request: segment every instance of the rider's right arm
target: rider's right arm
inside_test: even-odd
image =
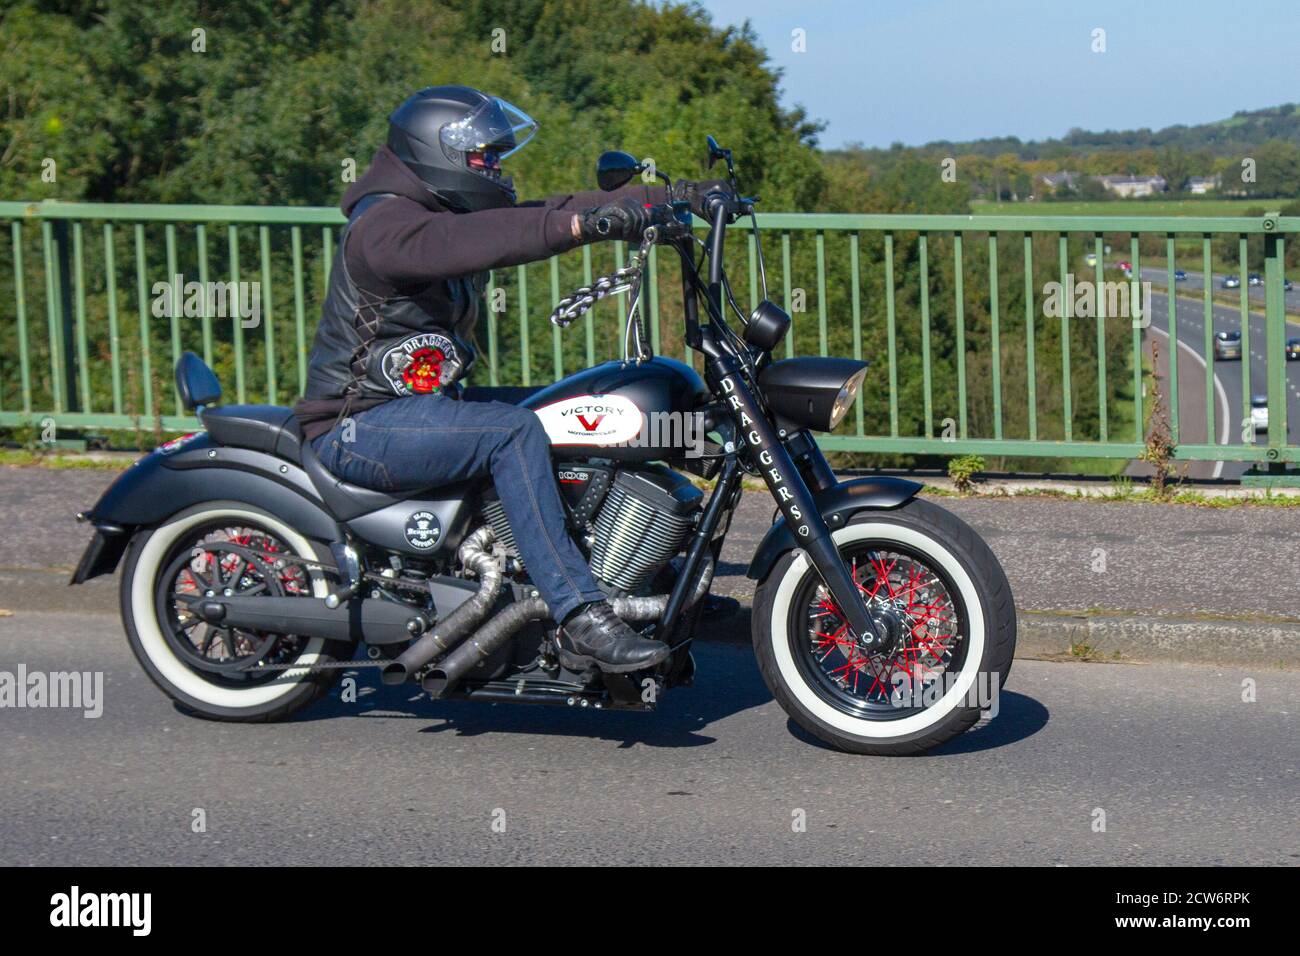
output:
[[[581,213],[593,208],[605,205],[624,196],[633,196],[647,203],[658,204],[668,201],[666,188],[660,185],[634,184],[611,191],[596,190],[557,194],[540,200],[527,201],[519,204],[520,207],[539,206]]]
[[[573,211],[541,205],[525,205],[467,213],[432,211],[409,199],[394,196],[358,220],[348,241],[349,268],[355,264],[383,285],[398,288],[541,260],[576,247],[579,243],[572,232]],[[375,282],[360,282],[365,287],[375,287]]]

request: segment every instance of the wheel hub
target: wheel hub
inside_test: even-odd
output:
[[[871,547],[849,558],[876,634],[855,635],[823,583],[819,583],[806,605],[807,639],[793,642],[792,649],[804,655],[802,664],[822,695],[836,706],[856,713],[875,712],[885,720],[904,713],[893,698],[900,681],[924,681],[959,666],[963,646],[959,616],[947,585],[924,560],[905,552]]]
[[[284,573],[282,560],[273,565],[262,555],[281,549],[267,538],[254,543],[249,536],[241,536],[242,543],[221,539],[205,539],[181,550],[160,577],[161,599],[160,619],[168,622],[171,632],[169,638],[185,663],[194,670],[227,677],[247,675],[264,663],[274,663],[296,652],[301,644],[297,637],[223,626],[219,618],[211,615],[204,603],[206,597],[261,594],[278,597],[299,591],[299,583],[293,575]]]
[[[857,637],[857,643],[863,654],[892,655],[905,639],[906,626],[903,616],[893,607],[887,605],[871,609],[871,618],[878,631],[878,635],[865,635]]]

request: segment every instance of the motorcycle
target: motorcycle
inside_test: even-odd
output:
[[[996,693],[1010,672],[1017,622],[1008,581],[989,547],[959,518],[918,497],[919,483],[885,475],[838,482],[812,435],[836,429],[854,403],[868,363],[835,357],[772,358],[790,329],[790,316],[768,299],[754,198],[742,196],[731,153],[708,137],[709,168],[723,161],[733,192],[708,195],[708,238],[696,236],[687,204],[675,203],[669,222],[650,228],[627,266],[560,301],[551,320],[564,327],[607,296],[628,293],[623,356],[537,389],[466,388],[460,398],[510,400],[535,411],[551,438],[555,472],[572,532],[619,615],[672,650],[654,670],[629,674],[569,671],[560,658],[556,624],[531,581],[490,479],[394,495],[345,483],[325,470],[286,406],[218,405],[222,390],[214,373],[193,353],[184,353],[175,370],[178,393],[205,429],[164,444],[122,474],[83,518],[95,528],[71,584],[114,572],[121,562],[120,607],[130,647],[152,680],[186,712],[226,722],[284,720],[324,695],[344,671],[376,667],[384,684],[416,683],[433,698],[652,711],[663,692],[694,679],[693,642],[745,475],[761,477],[778,509],[747,570],[756,583],[751,637],[763,679],[779,704],[799,726],[837,749],[868,755],[924,752],[968,730],[980,717],[977,680]],[[685,342],[702,357],[703,372],[650,350],[639,306],[651,247],[657,243],[680,259]],[[765,297],[748,316],[737,306],[723,263],[726,229],[746,217],[752,224]],[[602,190],[618,189],[646,168],[629,154],[612,150],[600,156],[596,176]]]

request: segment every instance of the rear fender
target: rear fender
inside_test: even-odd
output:
[[[923,487],[921,483],[890,476],[874,476],[841,482],[814,494],[813,498],[821,515],[832,531],[843,524],[855,513],[862,510],[886,510],[896,508],[911,500]],[[749,579],[763,580],[783,554],[799,546],[795,534],[782,516],[769,529],[755,553],[747,572]]]
[[[326,543],[343,539],[343,529],[325,509],[304,470],[289,462],[262,452],[216,445],[207,434],[199,434],[180,445],[165,446],[138,460],[112,483],[86,517],[96,528],[96,534],[73,577],[72,584],[114,571],[135,529],[156,524],[190,506],[211,500],[230,500],[246,503],[275,515],[309,537]]]

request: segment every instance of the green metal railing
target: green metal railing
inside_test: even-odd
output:
[[[870,360],[877,370],[847,423],[821,441],[829,451],[1132,459],[1142,453],[1150,398],[1144,331],[1127,316],[1107,316],[1104,295],[1095,316],[1047,315],[1043,281],[1105,280],[1105,248],[1119,242],[1138,277],[1143,250],[1164,254],[1168,292],[1175,290],[1174,263],[1198,248],[1206,283],[1200,295],[1200,332],[1188,343],[1189,303],[1171,295],[1160,347],[1177,355],[1176,343],[1190,344],[1204,359],[1205,418],[1190,422],[1181,403],[1177,360],[1168,362],[1166,405],[1179,459],[1285,464],[1300,459],[1300,448],[1289,440],[1284,269],[1287,237],[1300,231],[1300,218],[760,214],[771,295],[795,317],[785,354],[848,354]],[[171,381],[171,367],[184,349],[196,350],[221,373],[230,400],[289,403],[305,386],[307,354],[343,216],[333,208],[67,203],[0,202],[0,426],[15,427],[51,420],[61,429],[191,428]],[[483,361],[476,379],[494,384],[539,384],[621,352],[621,303],[602,304],[571,330],[550,329],[544,317],[563,292],[626,260],[622,243],[495,272],[489,284]],[[1230,411],[1226,440],[1216,402],[1212,276],[1215,253],[1239,272],[1243,351],[1240,413],[1248,416],[1252,387],[1247,263],[1262,263],[1266,381],[1269,421],[1266,437],[1253,438]],[[257,325],[216,313],[205,295],[186,314],[184,289],[158,293],[155,284],[180,274],[188,282],[258,282],[260,314]],[[694,359],[682,346],[676,265],[659,252],[648,297],[650,335],[656,349]],[[758,302],[757,249],[752,232],[738,224],[728,254],[740,301]],[[1083,252],[1097,256],[1084,275]],[[162,295],[172,314],[156,315]]]

